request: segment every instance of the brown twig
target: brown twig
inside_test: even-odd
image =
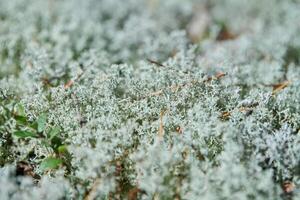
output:
[[[164,131],[163,120],[164,115],[166,111],[161,111],[160,116],[160,122],[159,126],[158,133],[159,140],[162,140],[164,135]]]

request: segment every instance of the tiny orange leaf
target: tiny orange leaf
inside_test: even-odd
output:
[[[226,112],[222,112],[221,114],[221,118],[224,120],[228,120],[231,115],[231,113],[227,111]]]
[[[229,30],[225,25],[221,30],[218,36],[217,35],[217,40],[219,41],[232,40],[238,37],[238,35],[234,34],[231,32]]]
[[[290,193],[294,191],[295,187],[294,183],[289,181],[285,181],[282,186],[283,191],[286,193]]]
[[[180,135],[181,134],[183,133],[183,129],[179,126],[177,127],[176,128],[176,133],[177,131]]]

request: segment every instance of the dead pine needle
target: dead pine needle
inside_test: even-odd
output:
[[[157,61],[155,61],[151,59],[147,59],[148,62],[152,64],[156,65],[160,67],[166,67],[164,65]]]
[[[219,79],[225,76],[226,74],[222,72],[217,72],[219,73],[215,73],[217,74],[215,75],[217,79]]]
[[[211,76],[207,78],[208,79],[203,82],[209,82],[213,80],[218,80],[224,77],[225,75],[226,77],[226,73],[221,72],[217,72],[214,76]]]
[[[277,84],[273,85],[273,88],[272,95],[275,95],[276,94],[285,88],[292,83],[290,82],[292,81],[287,81]]]

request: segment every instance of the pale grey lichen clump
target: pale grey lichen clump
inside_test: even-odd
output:
[[[184,0],[44,0],[11,0],[0,2],[0,191],[0,199],[150,199],[205,199],[209,200],[234,199],[300,199],[300,1],[296,0]]]

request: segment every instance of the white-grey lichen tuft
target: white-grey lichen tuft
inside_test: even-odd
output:
[[[0,2],[0,199],[52,199],[130,199],[201,199],[210,200],[233,199],[249,200],[258,199],[300,199],[300,0],[227,0],[83,0],[10,0]]]

